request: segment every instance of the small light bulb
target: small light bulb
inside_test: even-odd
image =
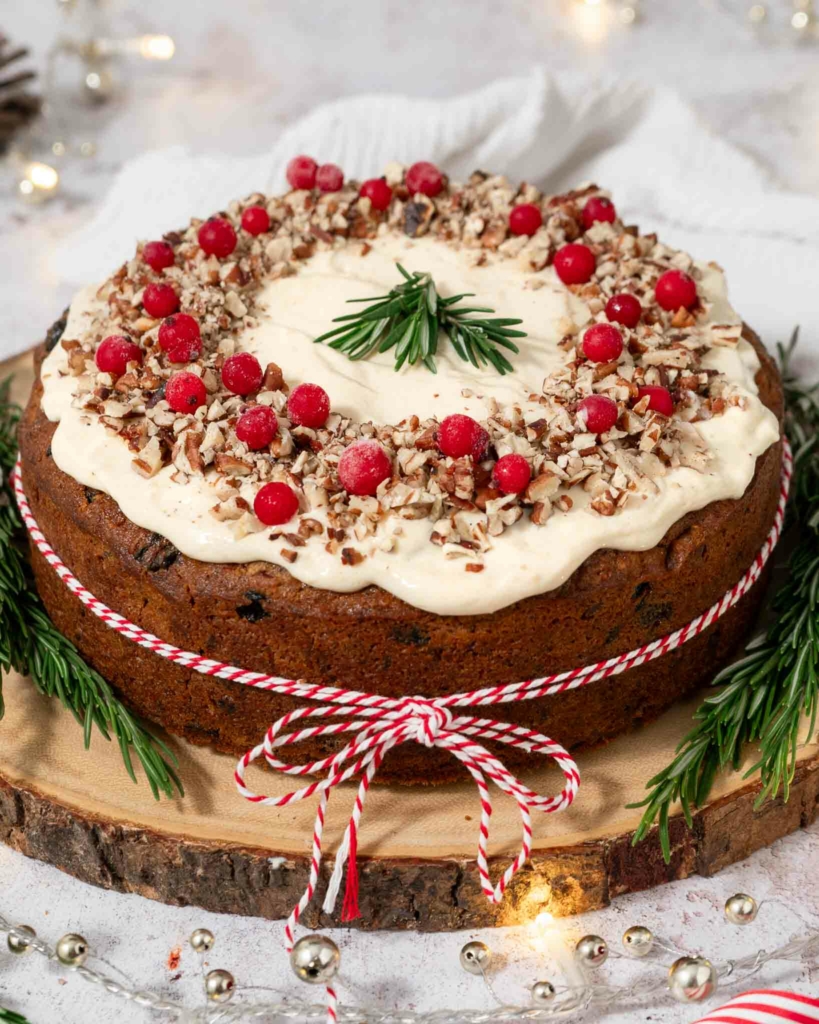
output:
[[[807,11],[798,11],[792,16],[791,23],[793,28],[798,31],[804,31],[808,26],[810,22],[810,17]]]
[[[554,916],[548,911],[545,910],[538,913],[535,919],[535,923],[538,929],[544,930],[550,927],[554,922]]]
[[[175,52],[175,45],[174,41],[170,36],[164,35],[146,35],[141,38],[139,48],[141,56],[145,59],[150,60],[170,60],[173,56]]]
[[[767,19],[767,10],[764,4],[759,3],[751,6],[748,12],[748,19],[754,24],[761,24]]]

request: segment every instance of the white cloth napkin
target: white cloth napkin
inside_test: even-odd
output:
[[[282,133],[275,142],[256,157],[196,156],[180,147],[147,153],[125,164],[90,222],[56,246],[50,266],[53,279],[78,285],[102,278],[133,251],[134,243],[184,224],[190,215],[205,215],[248,192],[282,190],[287,159],[301,151],[340,165],[348,176],[362,178],[379,174],[389,160],[433,159],[456,179],[477,168],[502,172],[555,191],[590,179],[610,190],[621,214],[700,258],[718,260],[726,269],[735,306],[771,345],[801,323],[804,349],[819,349],[819,312],[813,299],[813,278],[819,266],[819,199],[780,190],[751,158],[713,135],[679,96],[669,90],[561,79],[560,84],[537,68],[523,77],[500,80],[473,93],[443,101],[391,96],[364,96],[340,100],[320,107]],[[3,338],[6,349],[17,339]]]

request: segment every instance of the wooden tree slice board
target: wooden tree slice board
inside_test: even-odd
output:
[[[645,781],[669,762],[679,741],[689,730],[698,699],[677,706],[651,726],[579,758],[582,782],[576,804],[563,813],[536,817],[532,863],[519,873],[500,907],[492,906],[481,893],[474,861],[479,813],[478,793],[470,779],[456,785],[422,788],[375,786],[369,793],[360,841],[362,927],[443,930],[526,921],[542,908],[560,916],[603,907],[614,897],[695,873],[711,874],[814,820],[819,812],[819,745],[804,745],[789,802],[773,801],[754,812],[758,784],[744,780],[741,773],[720,777],[708,806],[697,813],[691,831],[679,816],[671,822],[672,863],[663,863],[656,832],[636,849],[630,843],[641,813],[625,806],[643,798]],[[13,675],[5,680],[6,716],[0,724],[0,839],[12,848],[49,863],[89,883],[176,904],[274,919],[287,916],[307,881],[315,801],[274,809],[252,804],[239,797],[233,782],[234,760],[172,739],[186,793],[184,799],[154,801],[144,778],[135,786],[125,773],[117,746],[95,733],[90,753],[83,748],[82,730],[57,702],[39,696],[30,682]],[[493,792],[492,869],[495,876],[504,870],[520,844],[520,823],[514,803]],[[356,788],[348,785],[332,794],[325,832],[326,850],[331,853],[347,822]],[[542,793],[554,792],[562,782],[559,772],[534,759],[525,781]],[[32,380],[30,356],[22,356],[0,368],[0,377],[14,370],[16,396],[23,401]],[[253,767],[247,776],[251,787],[276,795],[290,788],[284,777]],[[326,871],[316,900],[303,919],[310,926],[329,923],[318,913]]]
[[[501,907],[492,907],[481,893],[474,863],[479,806],[474,783],[418,788],[374,786],[369,793],[360,841],[362,927],[440,930],[529,921],[540,908],[566,915],[606,906],[614,896],[696,873],[710,874],[812,821],[819,811],[819,748],[804,746],[789,803],[774,800],[756,813],[752,807],[758,787],[733,774],[718,780],[711,803],[697,814],[691,832],[679,817],[672,822],[673,858],[664,865],[655,834],[635,850],[630,843],[641,813],[624,807],[643,796],[645,780],[666,764],[690,724],[696,701],[679,706],[652,725],[579,758],[582,781],[577,803],[562,814],[536,815],[532,864],[518,875]],[[90,752],[84,750],[82,731],[57,702],[40,697],[29,682],[13,675],[5,683],[7,714],[0,726],[0,839],[13,848],[54,865],[87,882],[172,903],[269,918],[286,917],[306,885],[315,801],[306,801],[277,810],[249,803],[236,794],[231,758],[172,740],[186,792],[184,799],[154,801],[144,779],[134,786],[125,773],[117,746],[95,735]],[[492,822],[492,872],[502,872],[517,849],[520,825],[514,803],[497,794]],[[331,852],[346,825],[356,788],[346,784],[332,794],[324,836]],[[274,794],[286,792],[287,780],[275,773],[253,767],[247,777],[252,788]],[[561,774],[534,761],[526,781],[545,794],[560,786]],[[309,926],[330,923],[311,908],[305,919]]]

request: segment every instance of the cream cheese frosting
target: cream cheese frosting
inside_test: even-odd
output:
[[[590,321],[589,308],[559,281],[552,268],[528,275],[512,260],[491,258],[478,265],[469,250],[448,246],[433,237],[410,239],[396,233],[380,233],[363,256],[361,247],[353,244],[316,252],[294,275],[269,282],[258,295],[256,323],[239,334],[238,347],[283,367],[290,387],[305,380],[323,386],[332,397],[333,410],[358,421],[397,423],[409,415],[442,417],[457,411],[485,420],[489,401],[504,407],[516,402],[527,422],[538,417],[541,407],[526,396],[539,394],[544,376],[566,361],[558,342]],[[463,558],[446,558],[430,540],[432,521],[388,518],[357,546],[365,557],[358,565],[346,565],[320,543],[303,546],[293,564],[282,555],[285,539],[271,539],[270,527],[239,536],[229,523],[210,514],[216,500],[209,476],[193,476],[183,487],[172,480],[173,465],[146,480],[132,471],[133,452],[96,417],[72,404],[77,378],[68,375],[67,354],[58,344],[43,362],[43,411],[57,426],[51,445],[55,465],[78,482],[108,493],[131,521],[170,540],[185,556],[216,563],[272,562],[310,586],[347,593],[375,584],[413,606],[439,614],[484,614],[560,586],[586,558],[599,549],[646,550],[656,545],[677,519],[716,500],[741,497],[751,481],[757,458],[779,438],[777,419],[759,400],[754,379],[759,363],[753,347],[742,339],[733,346],[708,348],[701,365],[724,375],[744,400],[695,426],[712,455],[705,469],[673,468],[656,480],[656,493],[639,496],[611,517],[590,511],[588,494],[578,485],[569,491],[575,506],[569,514],[556,508],[545,525],[536,526],[526,517],[503,533],[484,554],[481,573],[464,572]],[[520,318],[527,333],[514,360],[514,372],[502,378],[491,367],[480,371],[457,358],[448,344],[440,346],[436,376],[419,365],[395,373],[391,352],[356,362],[314,340],[344,310],[345,300],[383,294],[396,283],[396,260],[409,270],[430,271],[442,296],[475,291],[478,301],[505,316]],[[711,264],[696,264],[705,320],[725,325],[741,322],[727,300],[723,273]],[[72,302],[64,338],[79,337],[98,309],[97,288],[82,290]],[[326,510],[311,509],[308,516],[326,523]],[[247,484],[241,493],[252,505],[253,493]]]

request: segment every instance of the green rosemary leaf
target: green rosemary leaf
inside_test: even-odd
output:
[[[28,563],[25,529],[18,515],[8,480],[9,474],[16,460],[16,427],[21,410],[10,401],[10,380],[0,383],[0,466],[3,475],[0,484],[0,685],[4,673],[14,670],[30,677],[37,690],[44,695],[58,699],[71,713],[82,728],[85,746],[89,747],[94,728],[105,738],[116,736],[128,774],[136,781],[133,759],[138,759],[155,797],[161,792],[171,797],[184,791],[174,767],[176,759],[165,744],[149,732],[121,703],[105,680],[81,658],[74,645],[55,628],[40,601]],[[0,686],[0,718],[4,709]]]
[[[0,1006],[0,1021],[3,1024],[30,1024],[28,1018],[16,1012]]]
[[[662,851],[667,860],[670,853],[668,826],[671,805],[679,800],[689,823],[691,806],[703,806],[718,771],[730,767],[740,769],[746,744],[758,743],[758,756],[744,777],[759,774],[761,784],[756,806],[780,795],[788,800],[798,760],[798,739],[806,723],[809,738],[815,734],[819,702],[819,384],[803,385],[790,368],[799,333],[795,330],[787,345],[777,345],[785,396],[785,429],[794,451],[794,470],[788,519],[798,539],[789,559],[787,577],[772,601],[776,618],[766,633],[748,642],[745,656],[717,674],[712,684],[724,687],[706,698],[695,714],[696,726],[681,743],[672,762],[647,783],[647,797],[631,807],[645,808],[633,841],[639,842],[658,820]]]
[[[526,331],[512,329],[523,322],[517,318],[487,317],[478,315],[495,313],[492,308],[480,306],[457,306],[461,300],[472,296],[472,292],[441,298],[430,274],[422,272],[408,272],[401,264],[395,264],[404,280],[385,295],[369,299],[351,299],[350,303],[367,304],[363,310],[335,318],[332,323],[340,325],[315,338],[315,343],[326,343],[352,360],[362,359],[377,351],[383,353],[394,349],[396,372],[404,366],[422,363],[433,373],[437,372],[435,362],[440,334],[448,336],[458,357],[478,368],[491,364],[500,375],[510,372],[514,367],[500,349],[518,353],[519,349],[510,339],[526,337]]]

